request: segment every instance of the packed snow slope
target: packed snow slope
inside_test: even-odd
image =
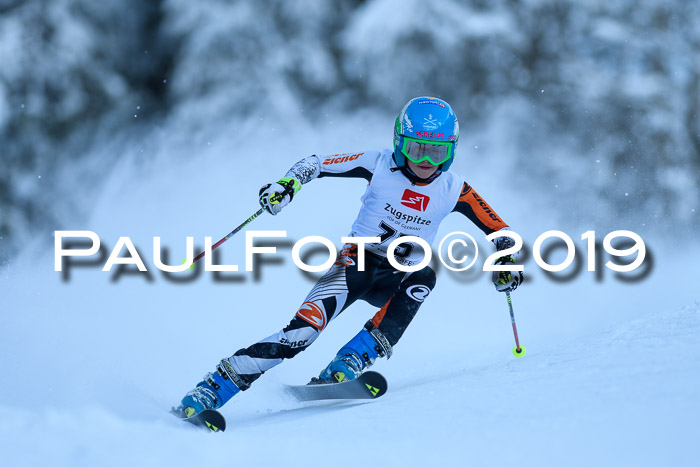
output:
[[[94,193],[75,190],[90,218],[72,221],[71,229],[95,231],[108,255],[120,236],[131,237],[150,272],[101,272],[106,257],[84,260],[64,273],[54,272],[53,244],[30,242],[21,257],[0,275],[0,412],[0,446],[4,466],[231,465],[420,465],[439,463],[450,465],[695,465],[697,457],[700,320],[697,289],[688,260],[699,253],[697,245],[684,253],[641,231],[651,252],[647,276],[631,283],[605,269],[599,277],[582,269],[571,281],[553,281],[530,260],[525,261],[526,283],[512,295],[519,332],[528,354],[519,360],[511,355],[513,340],[505,297],[495,291],[484,273],[449,274],[445,268],[438,269],[438,284],[389,360],[375,366],[390,382],[389,392],[378,401],[297,403],[284,392],[284,384],[304,383],[317,373],[376,310],[359,302],[335,320],[308,351],[272,370],[222,409],[230,428],[216,435],[197,431],[169,416],[168,409],[222,358],[278,330],[288,322],[314,282],[292,264],[290,243],[280,247],[275,261],[260,264],[260,275],[244,272],[244,236],[236,236],[220,248],[220,263],[240,265],[239,273],[204,273],[164,275],[154,267],[152,238],[159,235],[172,265],[184,258],[185,236],[193,236],[198,250],[205,236],[220,238],[257,210],[257,188],[282,176],[293,161],[312,153],[324,154],[387,147],[391,142],[391,120],[375,125],[357,119],[319,128],[247,130],[246,143],[233,130],[185,143],[173,134],[120,154],[96,154],[93,158],[120,157],[120,165]],[[454,166],[530,245],[539,234],[550,229],[565,230],[582,249],[581,234],[596,225],[558,225],[556,214],[532,199],[547,199],[546,187],[529,186],[508,170],[509,154],[491,149],[465,135]],[[248,227],[255,230],[286,230],[289,240],[321,234],[337,243],[348,233],[365,187],[363,180],[321,179],[308,184],[280,216],[262,216]],[[462,229],[481,239],[481,232],[455,213],[442,224],[441,235]],[[137,156],[143,150],[155,153],[146,165]],[[388,132],[363,132],[363,125]],[[316,265],[325,259],[319,254],[311,259]]]

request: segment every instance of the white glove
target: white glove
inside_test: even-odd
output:
[[[262,187],[259,192],[259,200],[261,207],[273,215],[277,215],[282,209],[291,202],[294,196],[301,188],[301,183],[296,179],[289,177],[285,177],[276,182],[271,184],[267,184]]]
[[[492,276],[492,280],[496,288],[500,292],[511,292],[517,288],[523,281],[523,275],[521,271],[493,271]],[[515,265],[515,259],[512,254],[507,256],[504,256],[498,259],[494,264],[499,265]]]

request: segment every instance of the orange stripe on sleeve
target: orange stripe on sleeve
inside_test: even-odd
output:
[[[464,183],[460,196],[454,210],[463,214],[471,220],[483,231],[488,234],[502,229],[508,226],[498,215],[481,197],[472,187]]]

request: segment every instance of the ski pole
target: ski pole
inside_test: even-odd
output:
[[[212,251],[229,239],[241,230],[264,212],[264,208],[261,208],[228,234],[213,245],[212,244],[211,251]],[[271,197],[272,202],[278,202],[293,190],[293,186],[288,186],[282,193],[278,193]],[[195,257],[192,264],[189,269],[194,270],[194,263],[205,256],[206,250]],[[183,260],[184,263],[187,260]]]
[[[519,343],[518,335],[516,325],[512,303],[511,299],[510,292],[506,292],[506,295],[510,314],[514,336],[516,345],[512,351],[513,355],[518,358],[522,357],[525,353],[525,347],[521,346]]]

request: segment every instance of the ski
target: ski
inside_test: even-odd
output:
[[[187,417],[183,412],[174,408],[171,409],[171,413],[180,419],[200,428],[213,432],[223,432],[226,428],[226,422],[224,416],[219,412],[215,410],[205,410],[191,417]]]
[[[298,401],[330,400],[337,399],[375,399],[385,394],[388,388],[388,384],[386,380],[380,373],[372,371],[367,371],[354,380],[338,383],[295,385],[287,385],[287,389]]]

